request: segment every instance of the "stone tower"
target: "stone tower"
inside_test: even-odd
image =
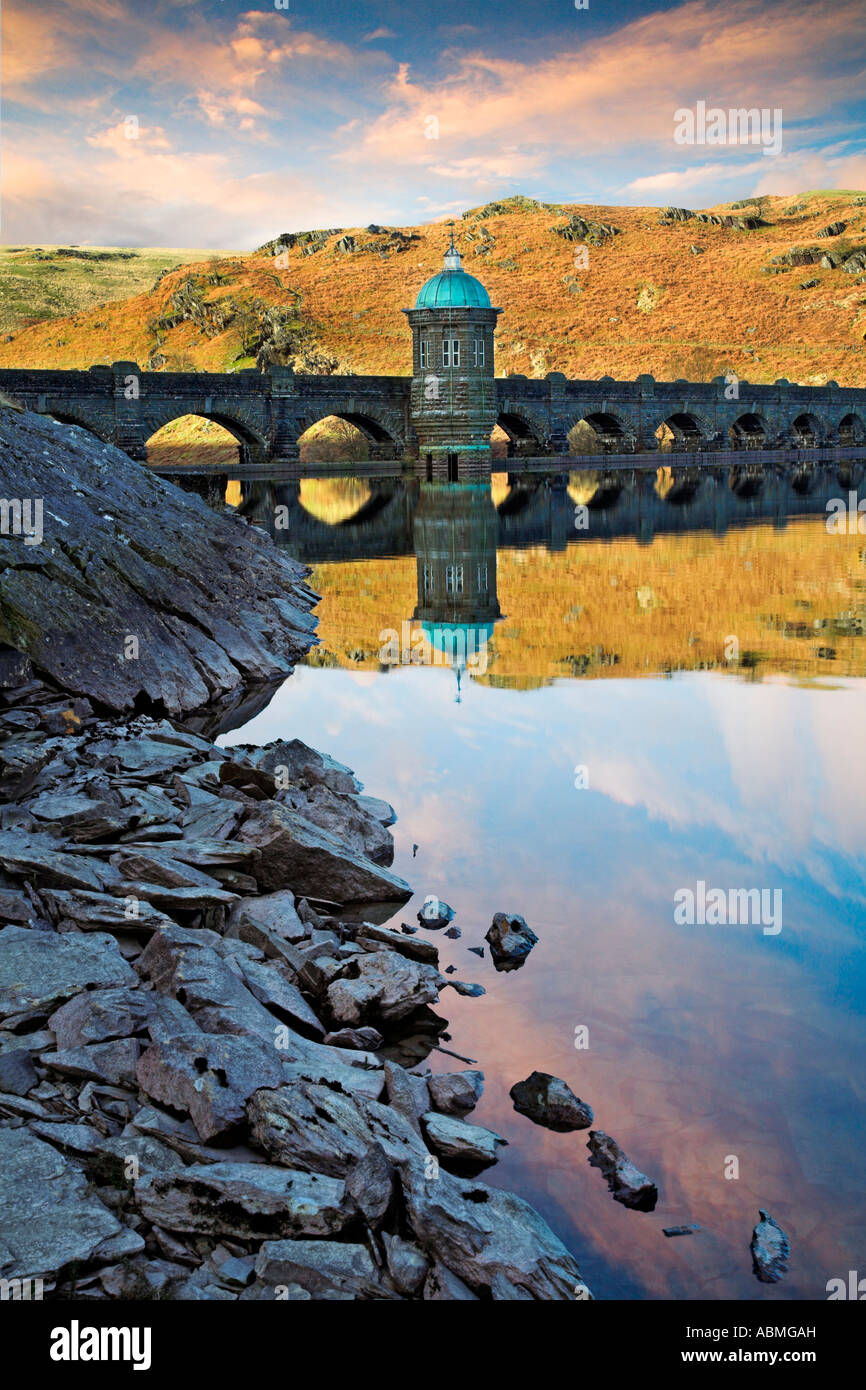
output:
[[[405,311],[413,334],[413,371],[411,391],[411,414],[418,441],[420,465],[429,480],[455,481],[487,474],[490,466],[490,438],[497,416],[494,371],[494,331],[501,309],[492,307],[488,292],[478,280],[463,270],[460,254],[455,248],[452,229],[450,246],[445,255],[443,269],[423,285],[413,308]]]

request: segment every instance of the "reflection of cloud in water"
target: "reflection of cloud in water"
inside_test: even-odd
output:
[[[804,871],[837,895],[847,891],[821,849],[853,857],[861,853],[866,840],[866,746],[853,735],[862,704],[863,682],[851,681],[830,693],[770,680],[759,686],[717,678],[682,678],[665,686],[687,687],[714,723],[694,729],[687,722],[661,727],[644,716],[634,728],[623,721],[615,756],[607,751],[611,736],[607,724],[586,734],[580,758],[591,765],[591,788],[629,807],[642,807],[649,816],[675,828],[712,827],[725,833],[750,860],[774,863],[789,871]],[[710,760],[717,762],[716,776],[695,778],[695,768]]]
[[[856,1154],[864,1149],[863,1107],[850,1076],[865,1039],[857,992],[863,973],[861,942],[835,900],[834,854],[856,854],[863,870],[863,750],[850,748],[862,686],[827,692],[698,676],[666,681],[563,682],[527,693],[479,686],[457,707],[446,672],[400,670],[362,689],[347,672],[302,668],[234,742],[298,736],[353,767],[371,794],[387,798],[397,810],[395,869],[418,890],[393,921],[412,921],[426,893],[435,891],[455,908],[460,941],[433,932],[442,962],[489,991],[476,1000],[443,991],[440,1007],[456,1051],[477,1058],[488,1082],[475,1118],[512,1141],[485,1180],[521,1190],[549,1217],[603,1296],[823,1298],[826,1279],[856,1266],[858,1234],[866,1225]],[[601,1174],[587,1165],[586,1133],[553,1135],[514,1113],[507,1090],[534,1068],[559,1074],[595,1109],[596,1125],[614,1135],[635,1163],[660,1185],[660,1203],[653,1215],[629,1212],[612,1201]],[[702,877],[711,883],[748,884],[760,858],[785,868],[785,926],[777,939],[750,927],[676,928],[670,887]],[[504,976],[466,950],[480,944],[495,910],[520,911],[540,938],[523,970]],[[788,1230],[794,1252],[791,1273],[777,1289],[756,1284],[747,1247],[760,1204]],[[694,1237],[665,1241],[660,1227],[692,1221],[705,1227]],[[740,1180],[724,1181],[723,1161],[732,1152],[740,1159]],[[590,1027],[590,1051],[573,1050],[574,1025]],[[589,765],[590,790],[573,788],[573,766]],[[457,1069],[461,1063],[433,1053],[435,1070]]]

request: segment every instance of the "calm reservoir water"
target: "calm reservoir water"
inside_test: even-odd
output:
[[[368,792],[395,805],[396,869],[418,892],[391,922],[412,922],[427,893],[452,904],[461,939],[435,934],[443,962],[487,991],[477,999],[444,990],[438,1012],[449,1021],[447,1046],[479,1062],[487,1088],[473,1117],[510,1141],[484,1180],[517,1189],[537,1206],[576,1256],[597,1297],[823,1299],[828,1279],[866,1268],[864,937],[866,890],[866,539],[853,522],[828,530],[827,500],[848,497],[857,475],[819,468],[807,475],[686,476],[673,469],[620,480],[598,475],[494,477],[492,487],[430,486],[400,479],[341,478],[229,482],[227,494],[308,564],[320,602],[319,646],[255,719],[223,737],[224,744],[298,737],[354,768]],[[508,1089],[535,1069],[562,1076],[660,1190],[654,1213],[633,1212],[612,1201],[601,1173],[589,1166],[585,1133],[553,1134],[514,1112]],[[674,919],[677,892],[764,888],[774,916],[739,924],[681,924]],[[523,969],[502,974],[474,954],[496,910],[521,913],[540,938]],[[748,1246],[760,1206],[773,1214],[791,1238],[790,1274],[776,1287],[756,1282]],[[662,1227],[696,1222],[695,1235],[666,1240]],[[463,1065],[434,1050],[426,1061],[436,1071]]]

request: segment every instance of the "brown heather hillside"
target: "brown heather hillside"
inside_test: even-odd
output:
[[[661,224],[659,208],[552,206],[517,198],[471,211],[457,222],[456,237],[467,269],[477,274],[504,311],[497,334],[497,371],[537,376],[559,369],[570,376],[628,378],[645,371],[659,378],[709,379],[728,368],[756,383],[783,377],[802,382],[866,386],[866,256],[861,267],[855,253],[866,246],[866,207],[862,196],[849,191],[763,199],[764,224],[749,230],[686,220]],[[270,252],[226,256],[174,270],[147,292],[20,329],[0,341],[0,366],[80,367],[123,359],[170,369],[229,370],[252,364],[264,341],[298,369],[400,374],[407,372],[409,337],[401,309],[412,304],[421,283],[440,268],[448,233],[442,223],[403,229],[350,229],[330,234],[308,255],[316,239],[295,243],[282,268]],[[838,264],[771,267],[771,260],[798,246],[829,253]],[[575,217],[618,228],[616,236],[579,232],[576,243],[554,233]],[[728,205],[715,211],[740,218],[754,216],[756,208]],[[847,224],[841,234],[820,239],[821,229],[840,221]],[[575,251],[588,242],[589,268],[575,265]],[[854,253],[853,274],[841,266]]]

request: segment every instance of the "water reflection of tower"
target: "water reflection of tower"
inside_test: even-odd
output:
[[[497,595],[497,559],[498,519],[488,484],[422,485],[414,520],[414,541],[417,563],[417,604],[413,616],[429,642],[434,663],[452,666],[459,680],[463,670],[483,674],[488,664],[488,644],[496,623],[502,616]]]

